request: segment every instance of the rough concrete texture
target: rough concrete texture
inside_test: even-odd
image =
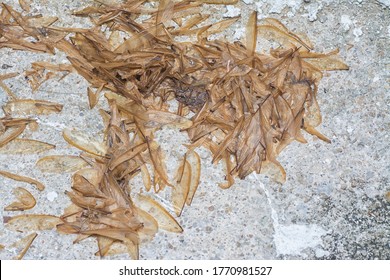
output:
[[[217,17],[242,15],[242,20],[224,34],[228,40],[242,39],[246,20],[251,10],[257,9],[260,17],[274,17],[279,19],[295,32],[306,33],[315,45],[317,51],[329,51],[338,47],[351,70],[326,73],[319,88],[319,101],[324,119],[319,129],[333,141],[329,145],[307,134],[308,144],[292,143],[279,158],[287,173],[287,183],[279,185],[260,175],[252,175],[227,190],[219,189],[217,184],[223,180],[221,166],[211,166],[209,152],[199,150],[203,161],[201,183],[191,207],[185,209],[179,220],[184,230],[181,235],[160,231],[153,241],[140,247],[140,259],[390,259],[390,85],[390,1],[352,1],[243,0],[233,7],[209,6],[207,11]],[[88,109],[85,80],[73,73],[60,81],[54,80],[45,83],[34,95],[23,75],[33,61],[66,62],[65,58],[59,54],[55,57],[44,55],[0,49],[0,74],[17,71],[22,74],[5,82],[18,96],[56,101],[66,105],[60,114],[38,117],[40,128],[36,131],[26,131],[23,136],[56,144],[57,149],[38,155],[0,155],[0,168],[36,178],[47,186],[41,193],[29,185],[0,177],[0,217],[18,214],[4,211],[3,207],[14,200],[12,189],[18,186],[26,187],[37,198],[37,206],[27,212],[60,215],[70,202],[64,191],[70,189],[71,174],[43,174],[33,166],[41,156],[52,154],[79,154],[77,150],[69,146],[61,137],[63,127],[79,127],[101,138],[102,123],[97,110],[106,105],[100,104],[93,110]],[[96,259],[97,246],[95,240],[89,239],[72,245],[75,236],[61,235],[54,231],[42,231],[38,235],[24,259]],[[71,12],[94,2],[89,0],[78,1],[68,0],[58,1],[34,0],[32,12],[60,16],[59,26],[85,26],[86,20],[70,17]],[[179,143],[185,143],[187,137],[174,130],[164,129],[157,136],[166,153],[170,172],[175,169],[176,163],[185,150]],[[27,234],[8,231],[0,222],[0,243],[7,246]],[[11,247],[0,251],[0,259],[10,259],[16,254]],[[0,104],[4,104],[8,97],[0,89]],[[17,0],[4,1],[16,7]],[[121,255],[112,258],[123,259],[129,256]],[[164,202],[164,197],[157,197],[160,201]]]

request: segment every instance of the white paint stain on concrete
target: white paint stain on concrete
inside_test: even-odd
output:
[[[322,245],[322,241],[321,237],[327,233],[324,229],[317,225],[313,224],[309,225],[279,225],[274,235],[274,240],[276,247],[277,254],[280,255],[284,254],[289,255],[300,255],[304,249],[309,248],[314,248],[320,245]]]
[[[315,224],[299,225],[294,224],[290,225],[282,225],[279,223],[278,216],[277,212],[273,206],[271,196],[268,190],[262,182],[258,178],[256,174],[254,174],[261,187],[266,195],[269,206],[271,210],[271,216],[275,232],[274,235],[274,241],[276,249],[277,255],[301,255],[302,251],[307,248],[314,248],[322,245],[322,241],[321,236],[325,235],[327,231],[321,227]],[[321,249],[321,255],[325,255],[328,253]]]
[[[238,7],[231,5],[229,5],[225,8],[227,8],[227,12],[222,16],[227,17],[235,17],[240,15],[241,13],[241,9]]]
[[[281,13],[284,8],[287,7],[291,8],[293,13],[295,13],[296,10],[298,10],[301,4],[301,1],[293,0],[279,0],[277,1],[270,1],[271,6],[270,13]]]

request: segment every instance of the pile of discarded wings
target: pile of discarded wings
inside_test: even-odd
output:
[[[90,29],[54,27],[57,18],[23,15],[4,3],[0,15],[0,47],[54,54],[57,50],[66,54],[70,64],[54,65],[44,62],[36,62],[26,74],[34,90],[57,73],[77,72],[89,82],[88,95],[91,109],[98,103],[100,94],[104,92],[110,107],[108,111],[100,110],[105,129],[104,143],[100,143],[81,132],[70,128],[63,131],[64,140],[83,151],[79,156],[51,156],[42,158],[36,165],[43,171],[60,172],[66,169],[74,171],[72,189],[67,193],[73,204],[65,210],[64,215],[53,223],[60,232],[77,234],[79,240],[92,236],[97,237],[100,256],[127,251],[133,258],[138,256],[138,244],[153,237],[159,228],[180,233],[182,229],[171,214],[147,195],[131,196],[131,180],[140,173],[147,191],[161,192],[168,186],[172,192],[172,204],[176,215],[180,215],[185,204],[190,205],[200,180],[200,160],[195,148],[203,146],[211,151],[213,163],[222,162],[226,173],[226,182],[219,184],[223,189],[232,186],[235,177],[244,178],[253,172],[267,174],[279,182],[285,182],[285,173],[276,156],[293,140],[304,143],[303,130],[326,141],[330,141],[315,129],[321,122],[320,110],[316,100],[317,89],[323,70],[348,69],[337,57],[338,50],[325,54],[312,52],[313,46],[308,40],[300,38],[275,19],[258,20],[256,11],[252,13],[246,27],[245,44],[238,42],[230,43],[220,40],[208,40],[209,35],[221,32],[240,18],[231,18],[207,25],[208,16],[201,13],[203,4],[233,4],[238,1],[155,1],[129,0],[124,3],[99,4],[74,12],[74,16],[89,17],[96,27]],[[34,119],[14,119],[13,114],[19,110],[41,114],[61,111],[62,105],[40,100],[20,100],[1,82],[6,78],[13,78],[12,74],[0,78],[0,85],[9,93],[10,101],[3,107],[6,115],[0,122],[0,147],[25,140],[17,138]],[[181,161],[173,180],[167,174],[163,152],[154,137],[155,132],[165,125],[173,126],[189,136],[188,150]],[[279,43],[280,47],[265,54],[256,52],[259,37]],[[178,41],[183,36],[191,36],[191,42]],[[170,106],[175,99],[178,105],[174,110]],[[14,218],[7,222],[16,223]]]

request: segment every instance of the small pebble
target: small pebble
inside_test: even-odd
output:
[[[345,32],[349,31],[351,27],[352,24],[353,26],[353,23],[348,15],[342,15],[341,18],[340,22]]]
[[[355,28],[353,31],[354,36],[356,37],[360,37],[363,33],[361,28]]]
[[[241,9],[231,5],[228,5],[227,7],[227,11],[224,15],[224,17],[235,17],[241,14]]]
[[[53,202],[58,196],[58,194],[56,192],[52,191],[53,192],[49,192],[47,195],[47,199],[51,202]]]

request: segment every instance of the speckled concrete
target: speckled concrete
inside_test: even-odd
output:
[[[257,9],[260,17],[274,17],[279,19],[293,31],[307,33],[319,51],[329,51],[339,46],[342,56],[350,67],[349,71],[326,73],[319,89],[319,101],[324,119],[320,130],[333,141],[329,145],[308,135],[309,144],[292,143],[279,157],[287,173],[287,182],[281,186],[260,175],[251,175],[245,180],[239,181],[229,190],[220,190],[217,185],[223,178],[221,166],[211,166],[208,151],[199,150],[202,160],[201,184],[191,207],[185,209],[179,220],[184,230],[181,235],[160,231],[153,241],[140,247],[140,258],[145,259],[390,259],[390,99],[390,1],[356,1],[242,0],[237,6],[226,9],[211,7],[207,9],[218,17],[242,14],[242,20],[224,35],[231,39],[241,39],[250,10]],[[60,215],[70,201],[63,192],[70,189],[70,175],[43,174],[33,166],[40,157],[51,154],[78,154],[61,137],[62,127],[80,127],[101,138],[102,125],[97,110],[105,104],[100,104],[93,110],[88,109],[85,81],[73,73],[60,81],[52,80],[44,84],[39,91],[33,94],[22,73],[33,61],[42,60],[63,63],[66,59],[60,54],[55,57],[0,49],[0,74],[18,71],[21,76],[5,81],[18,96],[49,100],[66,104],[60,114],[39,117],[40,128],[37,132],[27,131],[22,136],[56,144],[57,149],[38,155],[0,155],[0,168],[31,176],[43,182],[47,188],[41,193],[32,186],[0,177],[0,217],[20,214],[3,211],[4,206],[13,201],[12,189],[18,186],[26,187],[37,198],[37,206],[27,212]],[[24,259],[94,259],[97,248],[95,240],[88,239],[78,244],[71,244],[75,236],[61,235],[54,231],[40,232]],[[60,25],[84,26],[84,20],[70,17],[71,11],[86,6],[91,0],[75,1],[71,0],[55,1],[35,0],[32,12],[61,16]],[[177,160],[185,149],[176,144],[186,142],[186,136],[169,129],[163,129],[157,136],[169,160],[168,170],[174,170]],[[27,234],[8,231],[0,222],[0,244],[9,245]],[[0,251],[0,259],[10,259],[16,254],[11,247]],[[0,89],[0,105],[7,101],[6,94]],[[177,142],[172,144],[171,137],[177,137]],[[16,0],[3,1],[15,5]],[[129,256],[122,255],[114,258],[124,259]]]

